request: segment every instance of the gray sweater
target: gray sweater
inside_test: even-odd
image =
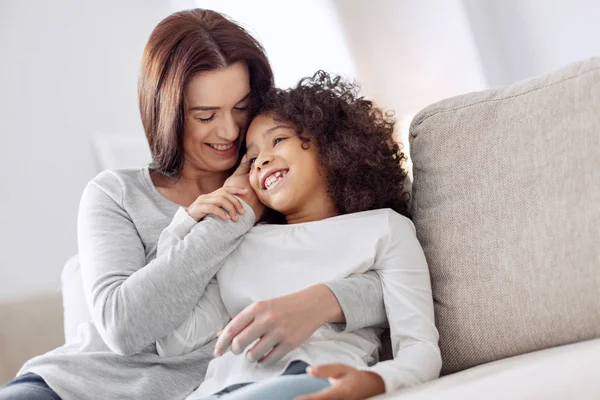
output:
[[[186,355],[168,358],[158,357],[154,343],[171,332],[187,318],[222,262],[239,243],[242,237],[256,222],[251,207],[245,206],[247,212],[237,222],[225,221],[209,216],[195,226],[182,242],[160,257],[156,257],[157,242],[162,230],[169,225],[179,206],[163,197],[154,186],[147,168],[102,172],[88,184],[82,196],[78,220],[78,237],[84,289],[93,320],[79,326],[76,340],[46,354],[28,361],[19,373],[32,372],[39,374],[63,400],[88,399],[180,399],[192,392],[203,380],[208,363],[212,358],[214,342]],[[336,296],[346,316],[346,325],[339,328],[350,331],[369,326],[380,326],[386,323],[381,283],[375,273],[354,276],[326,284]]]

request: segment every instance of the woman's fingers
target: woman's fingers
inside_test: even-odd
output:
[[[248,174],[250,169],[250,166],[247,161],[247,157],[248,156],[244,155],[238,167],[231,176],[238,176]]]
[[[246,353],[246,357],[249,361],[253,362],[257,361],[262,364],[264,359],[276,348],[279,342],[279,338],[278,335],[272,332],[269,332],[261,337]]]
[[[211,214],[215,215],[225,220],[231,220],[231,216],[230,215],[226,210],[222,208],[217,204],[204,204],[200,206],[199,206],[198,210],[202,212],[206,215]]]
[[[213,214],[227,220],[238,221],[238,214],[244,214],[245,210],[240,200],[236,196],[247,195],[248,189],[237,186],[225,186],[209,194],[199,196],[186,210],[196,221],[199,221],[208,214]]]
[[[259,364],[266,366],[270,366],[275,364],[280,361],[283,357],[292,350],[287,346],[282,344],[276,344],[271,351],[260,359],[258,360]]]
[[[213,194],[206,197],[202,199],[202,205],[214,205],[220,207],[226,211],[229,215],[230,219],[234,221],[238,221],[238,211],[240,207],[243,211],[243,208],[241,204],[234,196],[226,192],[222,192],[218,194]]]
[[[229,322],[229,324],[224,328],[215,345],[214,356],[217,357],[225,353],[232,343],[233,339],[253,321],[254,317],[252,313],[248,312],[248,308],[246,308]]]
[[[227,192],[225,195],[229,200],[239,214],[244,214],[245,212],[244,208],[241,202],[235,195],[239,195],[247,193],[247,189],[239,188],[232,188],[236,190],[231,190],[230,187],[224,187],[224,188]]]
[[[255,320],[234,337],[231,344],[231,349],[232,353],[238,355],[243,353],[245,349],[258,339],[262,337],[266,333],[266,329],[260,324],[258,324],[256,320]]]
[[[226,211],[229,216],[229,219],[232,219],[233,221],[237,221],[237,212],[234,206],[228,198],[220,196],[216,197],[210,198],[205,201],[207,204],[211,204],[219,207]]]

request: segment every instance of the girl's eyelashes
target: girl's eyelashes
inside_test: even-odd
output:
[[[275,146],[283,141],[287,139],[287,137],[277,137],[273,139],[273,146]],[[257,158],[258,157],[249,157],[247,162],[249,166],[252,166],[255,162]]]
[[[247,105],[243,106],[235,107],[235,110],[240,111],[244,111],[248,109],[249,107],[250,106]]]
[[[287,137],[277,137],[273,139],[273,146],[275,146],[281,142],[287,139]]]

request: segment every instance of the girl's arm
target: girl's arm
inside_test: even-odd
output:
[[[396,213],[390,213],[390,233],[381,245],[382,252],[378,255],[374,269],[381,276],[385,306],[390,324],[394,360],[383,361],[371,367],[360,370],[341,364],[329,364],[312,367],[307,371],[314,377],[330,379],[333,386],[319,393],[298,398],[298,400],[330,400],[342,398],[349,400],[361,400],[384,393],[417,385],[438,377],[441,369],[441,357],[438,345],[438,334],[434,321],[433,301],[428,266],[421,247],[417,239],[413,223]]]
[[[172,332],[157,341],[157,353],[163,357],[173,357],[189,353],[203,346],[216,338],[217,332],[223,328],[229,320],[229,315],[222,300],[216,279],[213,276],[202,296],[187,319]],[[197,223],[184,209],[180,208],[167,228],[164,229],[159,238],[157,249],[157,257],[161,256],[173,247],[179,244]]]
[[[420,384],[439,377],[442,363],[438,341],[439,337],[435,324],[432,291],[428,265],[421,246],[417,238],[414,226],[411,221],[394,212],[390,212],[390,233],[382,246],[383,250],[376,261],[375,268],[382,279],[385,308],[390,322],[390,331],[394,360],[381,362],[368,369],[382,376],[387,392]]]
[[[242,237],[255,223],[254,211],[244,203],[245,213],[235,222],[207,218],[194,226],[186,237],[163,254],[146,264],[144,245],[139,235],[136,225],[129,215],[123,204],[123,193],[125,189],[120,179],[114,172],[106,171],[89,183],[82,196],[78,219],[78,238],[84,290],[94,323],[107,346],[117,353],[124,355],[137,353],[171,332],[188,316],[225,258],[239,243]]]

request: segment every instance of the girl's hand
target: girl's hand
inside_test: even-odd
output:
[[[258,339],[261,339],[247,351],[246,356],[250,361],[256,361],[265,365],[271,365],[277,362],[287,354],[307,340],[319,327],[328,322],[344,322],[344,317],[336,297],[326,285],[316,285],[291,294],[268,300],[255,303],[247,307],[229,322],[220,335],[215,347],[215,356],[220,356],[230,347],[233,354],[242,354],[247,347]]]
[[[240,196],[253,210],[257,221],[259,221],[263,216],[265,211],[265,207],[259,200],[256,194],[250,185],[249,180],[249,176],[250,166],[247,161],[247,157],[245,154],[236,170],[225,182],[224,187],[230,186],[247,189],[246,193]]]
[[[189,215],[197,221],[199,221],[209,214],[213,214],[220,217],[225,220],[229,220],[238,221],[238,214],[244,214],[245,211],[240,200],[233,195],[241,196],[247,194],[248,189],[241,187],[225,186],[209,194],[199,196],[186,210]]]
[[[311,376],[319,378],[329,378],[331,383],[331,387],[315,394],[296,398],[296,400],[360,400],[385,393],[385,385],[383,380],[378,374],[369,371],[359,370],[343,364],[328,364],[314,367],[309,367],[307,371]]]

